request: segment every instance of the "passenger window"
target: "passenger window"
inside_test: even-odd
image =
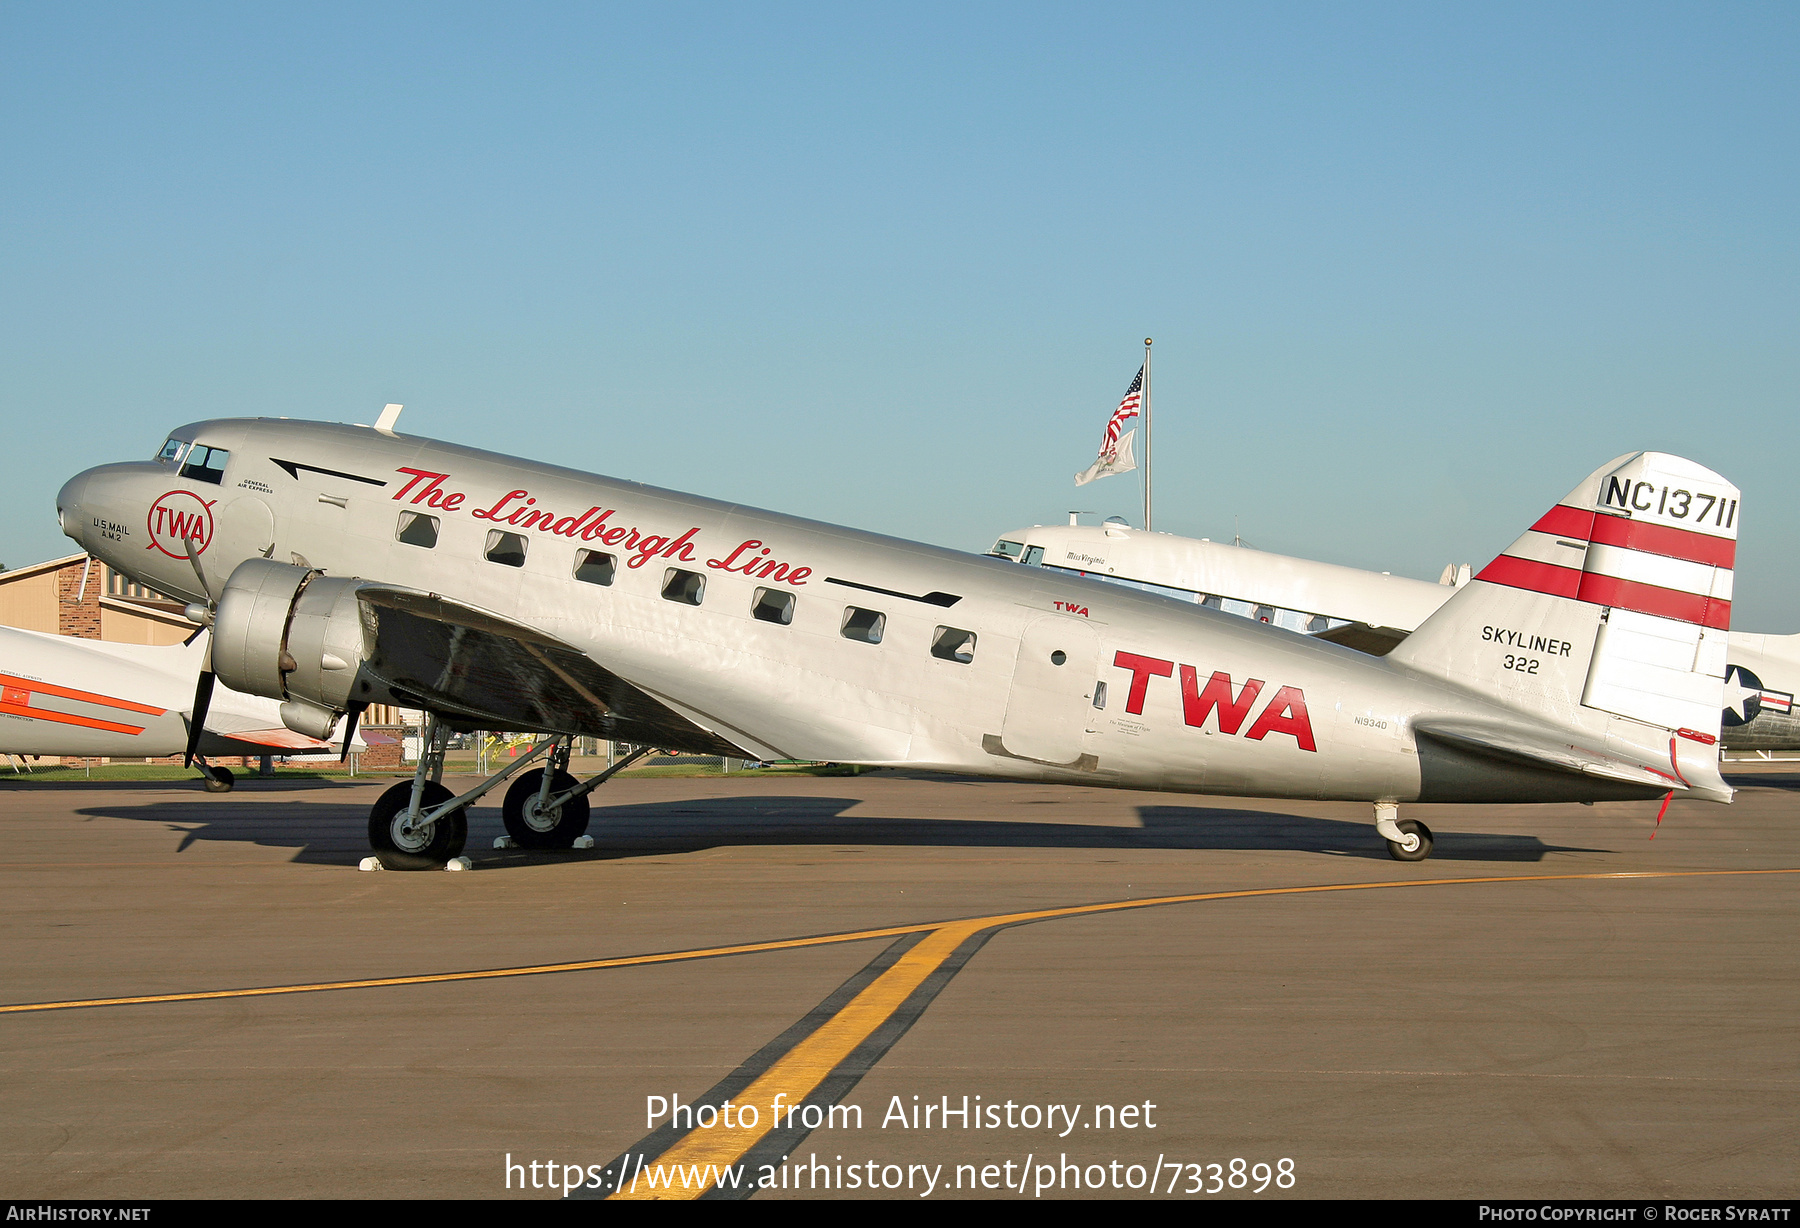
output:
[[[844,638],[874,644],[881,643],[886,617],[880,612],[853,607],[846,607],[841,633]]]
[[[490,530],[486,537],[485,558],[489,561],[513,567],[523,567],[526,558],[527,542],[524,536],[499,530]]]
[[[605,586],[613,585],[616,566],[616,556],[586,549],[577,551],[574,576],[578,581]]]
[[[930,654],[940,659],[966,663],[972,663],[976,641],[975,633],[946,626],[937,626]]]
[[[434,548],[438,541],[439,523],[438,518],[404,510],[400,515],[397,530],[397,540],[405,544],[426,548]]]
[[[223,474],[229,459],[229,451],[196,444],[188,452],[179,472],[182,477],[217,485],[222,483]]]
[[[791,624],[796,603],[795,594],[764,588],[755,589],[752,613],[754,618],[784,625]]]
[[[662,595],[665,600],[696,606],[702,605],[706,578],[701,574],[669,567],[665,573],[665,580],[662,590]]]

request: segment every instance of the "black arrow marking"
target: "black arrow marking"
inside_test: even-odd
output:
[[[961,600],[960,596],[938,591],[934,591],[921,596],[853,581],[827,576],[826,582],[871,592],[892,596],[942,607],[947,609]]]
[[[309,465],[299,462],[270,458],[272,462],[285,471],[293,478],[298,479],[298,471],[304,470],[321,474],[355,481],[380,487],[387,485],[386,481]]]

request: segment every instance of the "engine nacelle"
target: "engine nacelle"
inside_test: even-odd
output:
[[[356,595],[365,582],[356,579],[329,577],[315,570],[259,558],[240,563],[227,582],[213,621],[213,672],[234,690],[285,701],[280,712],[288,729],[324,739],[348,706],[360,665],[372,654],[375,628],[372,615],[366,615]]]

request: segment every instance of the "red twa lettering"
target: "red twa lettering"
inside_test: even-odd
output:
[[[1231,698],[1232,680],[1228,674],[1214,671],[1203,690],[1197,686],[1197,669],[1185,664],[1179,667],[1185,724],[1196,727],[1202,726],[1208,713],[1217,709],[1219,731],[1228,734],[1236,734],[1264,685],[1262,680],[1248,679],[1234,702]]]
[[[1203,687],[1200,683],[1197,668],[1183,663],[1178,672],[1184,722],[1191,727],[1202,727],[1210,714],[1216,714],[1219,733],[1236,735],[1267,684],[1262,679],[1247,679],[1234,698],[1232,676],[1219,670],[1212,673]],[[1303,691],[1297,687],[1281,686],[1243,737],[1260,741],[1273,732],[1293,736],[1300,750],[1316,752],[1316,743]],[[1131,671],[1132,677],[1125,707],[1127,714],[1142,715],[1151,676],[1171,677],[1176,664],[1168,660],[1119,651],[1115,653],[1114,666]]]
[[[1151,676],[1170,677],[1173,673],[1175,663],[1171,661],[1141,656],[1120,650],[1115,653],[1114,666],[1132,671],[1133,676],[1126,703],[1126,711],[1131,714],[1142,714],[1149,680]]]
[[[1258,741],[1269,733],[1285,733],[1295,737],[1300,750],[1316,751],[1316,746],[1303,693],[1298,687],[1283,687],[1275,695],[1245,737]]]

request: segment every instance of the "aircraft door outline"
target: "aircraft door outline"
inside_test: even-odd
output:
[[[1099,670],[1100,638],[1093,626],[1064,616],[1042,615],[1027,623],[1021,636],[1000,740],[1008,755],[1048,764],[1078,766],[1090,730],[1094,689]]]

